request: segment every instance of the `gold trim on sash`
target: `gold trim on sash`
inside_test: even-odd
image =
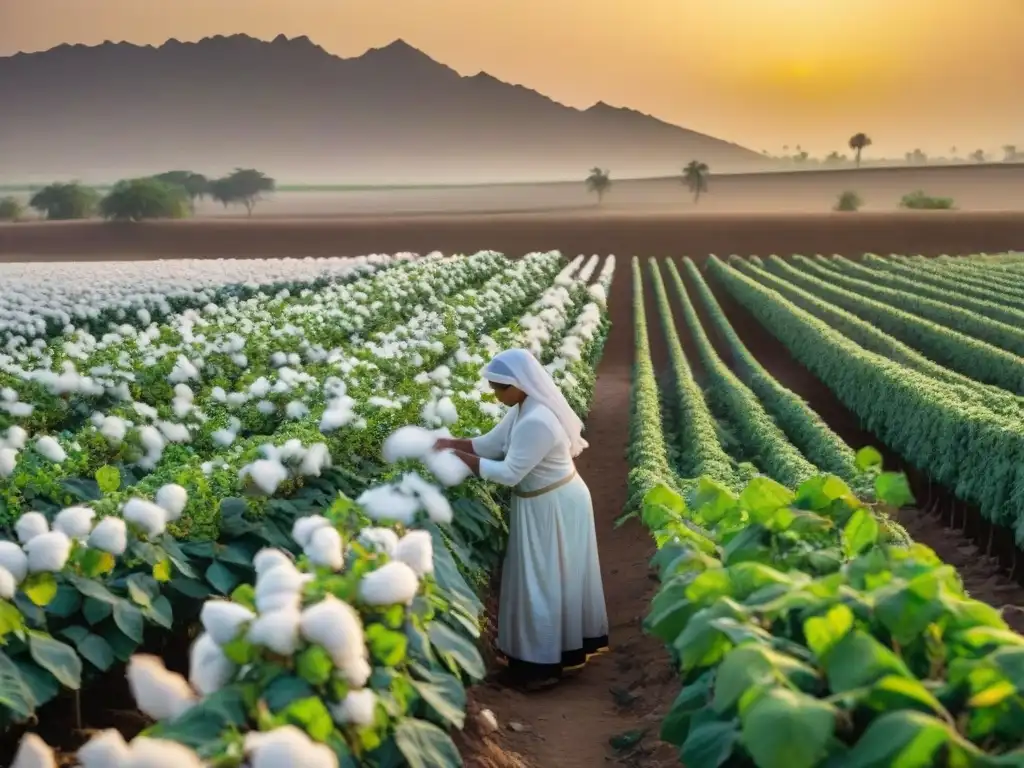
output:
[[[549,485],[533,491],[525,491],[513,490],[513,495],[520,498],[535,498],[554,491],[566,485],[576,478],[577,472],[574,468],[573,472],[564,478]]]

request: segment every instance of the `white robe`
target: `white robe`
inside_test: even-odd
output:
[[[578,667],[591,655],[607,647],[609,629],[599,560],[591,494],[583,480],[577,475],[572,481],[548,493],[528,499],[513,495],[510,522],[510,537],[502,575],[498,627],[498,649],[512,662],[550,667],[549,672]],[[474,451],[480,458],[480,476],[487,480],[525,492],[536,491],[561,481],[575,471],[568,437],[551,409],[528,398],[523,405],[511,408],[496,428],[472,441]]]

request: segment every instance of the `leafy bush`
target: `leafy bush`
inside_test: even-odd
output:
[[[904,195],[900,202],[899,207],[912,210],[947,210],[954,208],[954,202],[952,198],[930,196],[920,190],[918,190]]]
[[[152,178],[140,178],[119,181],[100,203],[100,214],[108,220],[129,221],[139,221],[145,219],[175,219],[185,217],[189,211],[189,199],[183,187]]]
[[[276,184],[275,180],[254,169],[236,169],[233,173],[225,177],[216,179],[208,183],[208,192],[211,198],[223,204],[225,208],[234,204],[244,205],[250,215],[257,202],[262,199],[263,194],[274,191]]]
[[[89,218],[95,214],[100,198],[99,193],[94,189],[75,182],[69,183],[58,182],[47,186],[35,193],[29,202],[30,207],[42,213],[47,220],[72,220]]]
[[[854,191],[848,190],[841,193],[834,208],[835,211],[844,212],[856,212],[863,206],[863,199]]]
[[[24,211],[24,207],[18,199],[12,196],[8,196],[0,199],[0,221],[17,221],[22,218]]]

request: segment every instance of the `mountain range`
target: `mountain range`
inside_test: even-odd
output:
[[[673,125],[636,111],[598,103],[583,111],[565,106],[529,88],[500,81],[484,72],[466,77],[401,40],[350,59],[334,56],[305,37],[260,40],[244,35],[210,37],[191,44],[170,40],[159,47],[107,42],[98,46],[62,45],[40,53],[20,53],[0,60],[0,184],[77,178],[92,184],[181,167],[215,175],[237,167],[256,167],[283,182],[373,184],[548,180],[582,178],[595,164],[610,170],[615,177],[672,175],[693,158],[707,163],[714,171],[749,170],[765,165],[761,155],[734,144]]]

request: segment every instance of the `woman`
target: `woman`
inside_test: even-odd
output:
[[[511,682],[533,691],[557,684],[564,671],[581,668],[589,657],[608,648],[608,624],[590,493],[572,461],[589,445],[581,436],[582,424],[540,362],[526,350],[514,349],[499,353],[483,371],[499,401],[510,408],[499,424],[487,434],[473,439],[441,439],[438,449],[451,449],[481,478],[513,488],[509,543],[503,567],[498,624],[498,650],[506,658]]]

